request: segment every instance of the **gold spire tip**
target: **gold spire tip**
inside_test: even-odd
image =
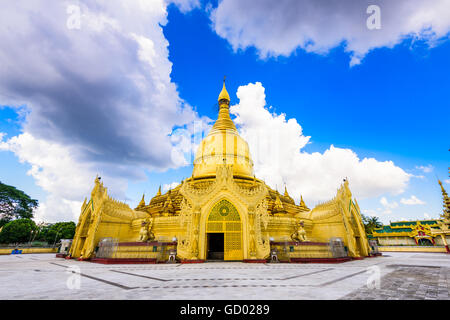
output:
[[[218,100],[220,104],[221,99],[222,100],[224,100],[228,101],[228,103],[230,102],[230,98],[228,92],[227,92],[225,84],[226,76],[224,76],[223,85],[222,91],[220,92]]]

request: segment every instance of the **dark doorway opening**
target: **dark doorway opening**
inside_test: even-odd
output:
[[[210,260],[224,260],[224,233],[208,233],[208,252],[207,259]]]
[[[422,246],[433,246],[433,244],[430,240],[425,238],[422,238],[418,240],[418,244]]]

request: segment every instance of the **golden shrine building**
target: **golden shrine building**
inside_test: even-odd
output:
[[[393,222],[380,228],[375,228],[369,238],[376,240],[378,245],[383,246],[386,251],[406,251],[408,247],[414,246],[429,247],[443,247],[442,252],[450,253],[450,249],[448,244],[450,240],[450,199],[441,181],[438,180],[442,192],[443,202],[443,213],[439,216],[442,219],[409,221],[403,221]]]
[[[193,166],[192,176],[165,193],[158,192],[147,204],[143,198],[136,208],[132,209],[126,204],[110,197],[101,180],[97,177],[89,200],[85,198],[68,258],[105,263],[150,263],[176,261],[187,263],[215,260],[254,262],[279,261],[283,262],[346,261],[375,255],[374,249],[369,246],[357,201],[353,199],[347,180],[340,186],[334,198],[309,210],[302,198],[297,204],[286,189],[283,194],[271,188],[254,175],[253,164],[248,144],[239,134],[229,114],[230,99],[224,84],[218,99],[219,105],[218,117],[211,130],[198,147]]]

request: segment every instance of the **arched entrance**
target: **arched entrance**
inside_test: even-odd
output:
[[[206,223],[207,255],[207,259],[212,260],[243,260],[242,227],[240,216],[236,208],[227,200],[221,200],[214,206],[209,215]]]
[[[433,244],[431,240],[426,238],[419,238],[417,242],[419,244],[417,245],[424,246],[433,246]]]

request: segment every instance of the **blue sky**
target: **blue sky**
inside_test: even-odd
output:
[[[236,105],[241,102],[236,93],[239,87],[260,82],[265,90],[266,108],[276,115],[284,113],[287,119],[295,119],[305,136],[310,136],[309,143],[299,147],[303,153],[323,153],[332,146],[353,151],[359,159],[373,158],[380,162],[390,161],[410,176],[401,192],[377,190],[373,197],[365,196],[357,199],[364,213],[378,215],[383,222],[407,219],[437,218],[442,209],[442,200],[437,178],[448,181],[450,130],[448,126],[450,118],[450,81],[448,76],[450,72],[450,43],[447,32],[431,45],[428,38],[405,37],[394,45],[380,45],[364,53],[361,63],[353,66],[349,65],[352,55],[349,51],[350,43],[345,42],[329,47],[323,52],[308,52],[300,45],[288,54],[272,54],[265,57],[260,53],[265,49],[256,42],[252,45],[246,44],[236,50],[234,40],[220,35],[218,22],[210,17],[211,11],[220,4],[213,3],[211,8],[206,2],[194,3],[193,10],[181,11],[174,3],[168,6],[167,23],[163,27],[162,36],[168,41],[168,59],[172,64],[170,80],[175,86],[179,97],[200,117],[216,118],[217,110],[216,102],[223,76],[227,76],[226,84],[231,97],[231,104]],[[17,151],[5,146],[0,154],[0,178],[2,182],[16,186],[43,203],[54,190],[35,174],[27,174],[33,163],[39,168],[39,161],[29,159]],[[117,195],[134,207],[144,193],[150,197],[156,193],[158,186],[180,181],[191,174],[192,166],[153,167],[151,165],[140,173],[121,176],[119,182],[124,183],[123,192]],[[16,104],[9,104],[6,82],[0,82],[4,85],[0,103],[0,129],[4,142],[29,130],[38,138],[57,141],[32,127],[34,120],[26,115],[18,116],[25,109],[33,115],[33,94],[22,101],[15,98]],[[87,161],[89,168],[102,174],[103,168],[100,161]],[[303,179],[300,174],[288,182],[288,187],[295,190],[295,181]],[[322,198],[318,197],[305,200],[311,208]],[[420,200],[419,204],[405,204],[412,196]],[[111,170],[104,173],[107,181],[115,178]],[[147,117],[159,117],[158,109],[154,109]],[[86,197],[89,193],[90,185],[84,192]],[[315,179],[309,179],[308,183],[313,184]],[[448,182],[444,186],[450,189]]]

